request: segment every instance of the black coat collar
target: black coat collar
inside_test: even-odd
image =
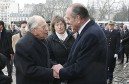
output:
[[[94,20],[90,20],[83,29],[79,36],[82,36],[87,29],[91,26],[95,24],[95,21]]]

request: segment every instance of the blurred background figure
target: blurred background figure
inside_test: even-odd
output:
[[[48,26],[48,36],[51,35],[51,31],[50,26],[51,21],[50,20],[46,21],[46,22]]]
[[[123,46],[124,49],[124,52],[126,56],[126,63],[128,63],[128,59],[129,59],[129,30],[127,29],[127,25],[125,25],[123,26],[123,29],[125,29],[125,32],[126,34],[125,35],[124,38],[122,39],[121,44]],[[124,58],[123,58],[124,59]],[[123,61],[124,61],[124,60]]]
[[[116,58],[118,57],[118,53],[120,45],[120,33],[116,30],[114,28],[115,26],[115,22],[113,21],[109,21],[108,24],[108,30],[103,31],[105,32],[108,44],[108,64],[107,71],[108,75],[107,80],[108,78],[107,82],[108,80],[108,84],[112,84],[113,77],[113,73],[115,68],[116,62]]]
[[[7,60],[6,56],[0,53],[0,84],[11,84],[12,80],[12,78],[8,76],[5,75],[2,70],[3,69],[5,68]]]
[[[126,40],[129,34],[129,30],[127,29],[127,25],[121,25],[120,36],[121,34],[121,45],[120,50],[121,60],[120,64],[123,64],[124,62],[124,56],[126,56],[126,64],[128,62],[128,58],[129,56],[128,52],[129,52],[127,47],[127,43],[126,42],[124,44],[123,39],[125,41],[125,38]],[[128,42],[128,44],[129,44],[129,43]]]
[[[18,33],[18,29],[17,31],[16,26],[14,23],[11,23],[10,30],[7,30],[13,35]]]
[[[105,23],[104,25],[104,29],[107,30],[108,30],[108,23]]]
[[[5,26],[3,21],[0,21],[0,53],[6,56],[7,58],[7,66],[8,76],[11,77],[12,77],[12,65],[11,62],[12,64],[11,60],[13,56],[12,42],[12,34],[8,31],[5,29]]]
[[[12,44],[13,50],[15,53],[15,46],[17,42],[26,32],[25,27],[26,29],[27,22],[26,21],[22,21],[20,24],[20,26],[19,33],[16,34],[12,36]]]
[[[52,33],[47,39],[50,52],[50,58],[51,58],[53,62],[60,64],[62,64],[62,65],[67,61],[69,52],[70,52],[71,46],[72,46],[75,39],[74,40],[73,33],[68,29],[66,29],[66,23],[63,17],[59,16],[55,16],[52,21],[51,23],[51,27]],[[52,84],[61,84],[61,81],[58,80],[56,78]]]

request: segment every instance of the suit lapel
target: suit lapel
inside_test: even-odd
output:
[[[88,23],[87,24],[86,26],[85,26],[80,34],[76,39],[71,49],[69,59],[72,58],[72,54],[74,50],[77,45],[76,45],[82,36],[86,31],[88,29],[93,25],[96,23],[92,20]]]
[[[96,23],[92,20],[91,21],[90,20],[88,24],[87,22],[87,24],[83,29],[80,35],[78,36],[82,36],[85,32],[87,29],[90,29],[88,28]]]

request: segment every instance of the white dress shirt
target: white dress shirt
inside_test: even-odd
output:
[[[79,29],[78,33],[80,34],[84,27],[89,23],[90,19]]]

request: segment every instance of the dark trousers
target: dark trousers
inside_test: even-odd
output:
[[[108,75],[107,79],[112,80],[113,80],[113,73],[115,68],[116,62],[116,58],[113,58],[108,65],[107,72],[108,73],[107,77]]]
[[[108,60],[107,64],[108,62],[107,71],[107,80],[108,78],[111,82],[113,79],[113,73],[115,68],[116,62],[116,58],[114,58],[114,51],[111,51],[113,50],[109,48],[108,53]]]
[[[13,63],[12,59],[9,59],[8,57],[7,62],[7,66],[8,76],[12,77],[13,64]]]
[[[124,63],[124,52],[126,56],[126,62],[127,64],[129,55],[126,51],[124,47],[123,48],[120,53],[121,57],[121,63]]]

